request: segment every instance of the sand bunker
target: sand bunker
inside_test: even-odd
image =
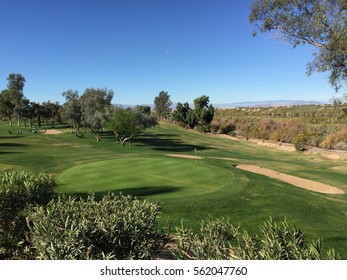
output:
[[[301,188],[308,190],[326,194],[343,194],[343,191],[335,187],[325,184],[310,180],[301,178],[271,170],[271,169],[264,168],[254,165],[237,165],[236,168],[255,173],[263,175],[280,180]]]
[[[174,157],[182,158],[195,159],[202,159],[202,157],[198,156],[187,155],[181,154],[167,154],[167,156]]]
[[[54,129],[49,129],[45,131],[43,130],[44,131],[40,131],[44,134],[54,135],[63,133],[63,131]]]

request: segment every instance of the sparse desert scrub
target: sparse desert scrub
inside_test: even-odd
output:
[[[336,149],[335,146],[339,143],[347,142],[347,126],[341,126],[337,131],[327,135],[322,142],[320,146],[323,148],[334,149]],[[337,150],[340,146],[340,148],[343,147],[343,144],[341,144],[337,146]]]
[[[305,141],[306,145],[330,149],[334,149],[338,142],[346,142],[346,131],[347,111],[346,104],[340,104],[339,106],[329,105],[324,105],[320,106],[314,105],[273,107],[263,108],[237,108],[233,109],[217,110],[214,118],[219,125],[231,118],[236,125],[238,134],[248,139],[253,138],[267,140],[278,141],[295,144],[298,143],[298,134],[305,132]],[[339,144],[336,148],[344,147]]]

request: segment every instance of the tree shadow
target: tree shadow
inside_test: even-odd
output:
[[[31,145],[19,143],[0,143],[0,149],[2,149],[2,148],[6,150],[7,149],[11,149],[10,151],[0,151],[0,154],[4,155],[7,154],[18,154],[23,152],[17,151],[13,151],[12,149],[21,148],[27,147]]]
[[[18,154],[23,152],[10,152],[4,151],[6,152],[0,151],[0,154]]]
[[[0,139],[11,139],[18,138],[22,138],[25,136],[19,135],[10,135],[6,136],[0,136]]]
[[[106,131],[100,131],[98,132],[102,139],[105,140],[116,140],[115,136],[113,131],[108,131],[108,130]]]
[[[157,133],[152,133],[148,134],[143,134],[138,137],[151,137],[155,138],[164,137],[177,137],[178,135],[178,134],[162,133],[163,134]]]
[[[23,147],[27,147],[31,145],[20,143],[0,143],[0,148],[3,147],[9,147],[14,148]]]
[[[176,136],[178,135],[170,134],[166,135],[162,134],[155,135],[151,134],[149,135],[143,135],[136,137],[133,141],[133,145],[138,146],[147,146],[152,147],[153,150],[169,152],[189,152],[195,149],[200,150],[204,150],[211,149],[210,147],[185,143],[177,138],[169,138],[164,136]]]
[[[150,196],[164,194],[176,192],[180,190],[182,188],[168,185],[164,185],[164,186],[155,187],[149,186],[127,189],[121,189],[117,192],[127,195],[142,197],[145,196]]]
[[[144,197],[163,194],[171,193],[179,191],[182,188],[168,185],[163,185],[165,186],[159,186],[155,187],[151,186],[145,186],[136,188],[122,189],[113,190],[102,192],[97,192],[96,191],[95,196],[97,199],[101,199],[104,195],[106,195],[111,192],[116,194],[120,193],[124,195],[130,195],[136,197]],[[72,194],[68,194],[78,197],[86,198],[90,194],[86,193],[74,193]]]

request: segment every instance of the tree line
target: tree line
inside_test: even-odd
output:
[[[101,140],[101,131],[106,130],[111,130],[122,145],[127,141],[147,128],[157,124],[156,117],[151,111],[151,107],[141,105],[130,108],[124,108],[111,104],[114,95],[113,91],[106,88],[87,88],[81,96],[77,90],[67,90],[61,94],[65,99],[63,106],[56,102],[47,101],[41,104],[30,100],[24,96],[24,86],[26,81],[23,75],[14,73],[8,75],[8,87],[0,92],[0,117],[8,119],[10,127],[14,126],[12,121],[17,120],[18,127],[25,126],[30,126],[31,130],[35,132],[44,123],[54,128],[56,123],[69,125],[73,134],[82,139],[87,132],[92,133],[97,141]],[[158,111],[161,118],[162,112]]]
[[[31,101],[25,97],[23,91],[26,81],[23,75],[11,73],[7,78],[8,83],[7,88],[0,92],[0,114],[3,118],[7,118],[11,127],[13,126],[13,122],[16,118],[18,127],[24,124],[24,126],[36,127],[40,127],[43,121],[44,122],[54,127],[56,122],[61,123],[62,119],[60,113],[60,109],[61,107],[58,102],[52,102],[49,100],[41,104],[36,102]]]
[[[106,88],[88,88],[80,95],[77,90],[68,90],[63,92],[62,95],[65,99],[63,106],[56,102],[47,101],[41,104],[30,100],[24,96],[24,86],[26,81],[23,75],[19,74],[9,74],[7,88],[1,91],[0,96],[0,114],[3,118],[7,118],[11,127],[13,126],[13,121],[17,118],[17,126],[30,126],[34,131],[41,126],[43,122],[53,128],[56,123],[62,124],[67,123],[71,128],[72,133],[82,139],[86,133],[92,133],[97,141],[101,140],[102,131],[106,130],[113,131],[115,137],[123,146],[127,140],[130,142],[133,137],[141,133],[147,128],[157,125],[159,121],[173,121],[185,127],[195,128],[201,131],[208,131],[214,114],[214,109],[212,105],[209,105],[209,97],[204,95],[194,100],[194,109],[189,107],[189,103],[177,103],[176,109],[172,111],[172,102],[167,91],[161,91],[154,99],[154,111],[147,105],[139,105],[129,108],[114,105],[111,103],[114,95],[113,91]]]
[[[178,124],[183,127],[198,130],[202,132],[206,132],[210,131],[210,125],[215,113],[215,108],[210,104],[209,97],[205,95],[203,95],[193,100],[194,108],[191,108],[188,102],[183,103],[178,101],[175,108],[172,108],[172,102],[170,99],[170,95],[166,91],[161,91],[154,101],[154,107],[158,117],[162,121],[169,121]]]
[[[210,131],[210,124],[213,119],[215,111],[213,105],[209,104],[209,96],[202,95],[201,97],[194,99],[194,109],[190,107],[188,102],[183,104],[179,102],[177,103],[175,111],[173,111],[172,116],[172,120],[182,126],[192,129],[196,129],[202,132],[206,132]]]

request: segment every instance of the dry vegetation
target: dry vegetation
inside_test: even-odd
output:
[[[307,105],[284,107],[254,108],[239,108],[233,109],[217,110],[214,118],[211,124],[211,131],[214,133],[226,134],[234,136],[241,136],[247,139],[253,138],[257,139],[268,140],[284,143],[292,143],[298,151],[307,146],[311,146],[328,149],[343,150],[347,150],[347,103],[340,105]]]

